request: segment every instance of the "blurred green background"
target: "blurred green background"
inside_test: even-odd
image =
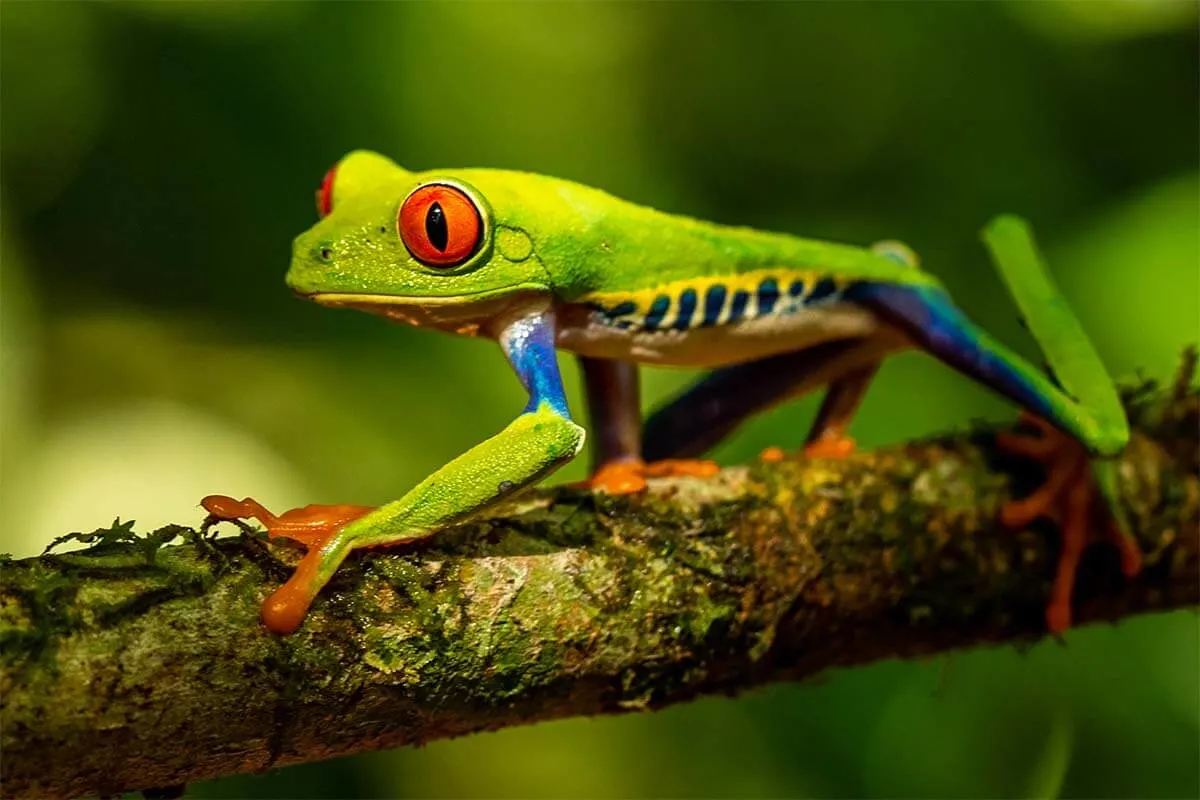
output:
[[[491,166],[552,173],[677,213],[860,243],[895,237],[909,242],[979,322],[1034,355],[976,237],[992,214],[1014,210],[1032,219],[1064,288],[1114,374],[1168,375],[1183,344],[1200,338],[1197,4],[1144,2],[646,4],[430,3],[3,3],[0,7],[2,280],[0,549],[29,556],[55,535],[135,517],[141,530],[170,521],[198,523],[204,493],[252,494],[273,508],[316,502],[382,503],[508,422],[525,399],[495,347],[297,302],[282,285],[291,238],[314,221],[313,192],[326,168],[350,148],[376,148],[412,168]],[[1185,612],[1078,631],[1025,652],[995,651],[841,672],[824,680],[632,717],[568,721],[198,785],[194,797],[341,797],[1194,796],[1200,793],[1200,712],[1197,616]],[[885,366],[854,428],[868,447],[1013,413],[1005,404],[925,357],[908,354]],[[748,460],[767,444],[798,444],[815,409],[815,397],[756,419],[716,452],[722,462]],[[685,385],[689,373],[648,372],[647,406]],[[573,405],[581,409],[577,371],[565,359]],[[584,458],[557,479],[582,477]]]

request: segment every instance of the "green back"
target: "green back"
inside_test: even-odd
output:
[[[620,199],[602,191],[560,179],[519,172],[474,169],[424,173],[422,179],[451,175],[475,186],[490,201],[497,223],[527,231],[557,293],[568,300],[592,293],[629,292],[706,278],[712,279],[772,271],[812,273],[847,280],[861,279],[897,283],[932,283],[935,279],[864,248],[711,223],[667,213]]]

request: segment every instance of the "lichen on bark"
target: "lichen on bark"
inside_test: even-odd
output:
[[[1006,532],[994,522],[999,504],[1037,480],[1029,465],[997,454],[988,428],[965,433],[861,454],[842,462],[789,461],[725,469],[716,479],[658,480],[644,496],[612,497],[564,488],[535,491],[417,548],[356,553],[323,592],[302,629],[291,637],[272,636],[258,622],[258,604],[290,571],[297,552],[247,532],[219,539],[210,527],[170,526],[143,537],[120,525],[90,535],[89,548],[0,563],[0,679],[4,797],[69,797],[162,786],[566,716],[652,709],[710,693],[733,693],[770,681],[797,680],[832,667],[1043,636],[1042,611],[1057,550],[1046,526]],[[1200,407],[1189,358],[1173,386],[1131,385],[1123,392],[1137,435],[1124,460],[1121,483],[1147,566],[1135,580],[1121,579],[1113,551],[1097,546],[1087,553],[1075,609],[1081,623],[1162,609],[1193,607],[1200,601],[1198,438]]]

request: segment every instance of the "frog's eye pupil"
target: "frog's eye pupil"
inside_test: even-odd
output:
[[[445,252],[448,244],[449,234],[444,211],[438,202],[434,202],[429,208],[425,221],[425,230],[430,243],[439,251]]]
[[[441,268],[453,268],[465,263],[478,251],[483,239],[483,217],[474,199],[464,191],[455,186],[442,183],[428,183],[415,189],[401,204],[397,217],[397,228],[404,245],[415,260],[428,267]]]

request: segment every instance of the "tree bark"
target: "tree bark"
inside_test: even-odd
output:
[[[142,537],[122,525],[87,535],[88,549],[0,563],[3,797],[72,797],[154,788],[562,717],[653,709],[712,693],[731,694],[769,682],[797,680],[829,668],[1044,637],[1043,611],[1058,549],[1049,524],[1011,533],[995,523],[998,505],[1035,485],[1037,467],[996,453],[990,428],[970,432],[861,454],[842,462],[792,460],[727,469],[714,479],[658,480],[645,495],[614,498],[566,488],[533,492],[479,521],[444,532],[429,547],[369,552],[350,558],[293,637],[271,636],[258,621],[258,604],[289,572],[297,552],[248,534],[216,539],[208,527],[170,526]],[[1089,547],[1074,597],[1077,625],[1200,604],[1200,397],[1192,385],[1194,354],[1189,353],[1173,386],[1133,385],[1123,392],[1136,433],[1122,466],[1122,488],[1146,565],[1136,579],[1122,579],[1113,547]]]

